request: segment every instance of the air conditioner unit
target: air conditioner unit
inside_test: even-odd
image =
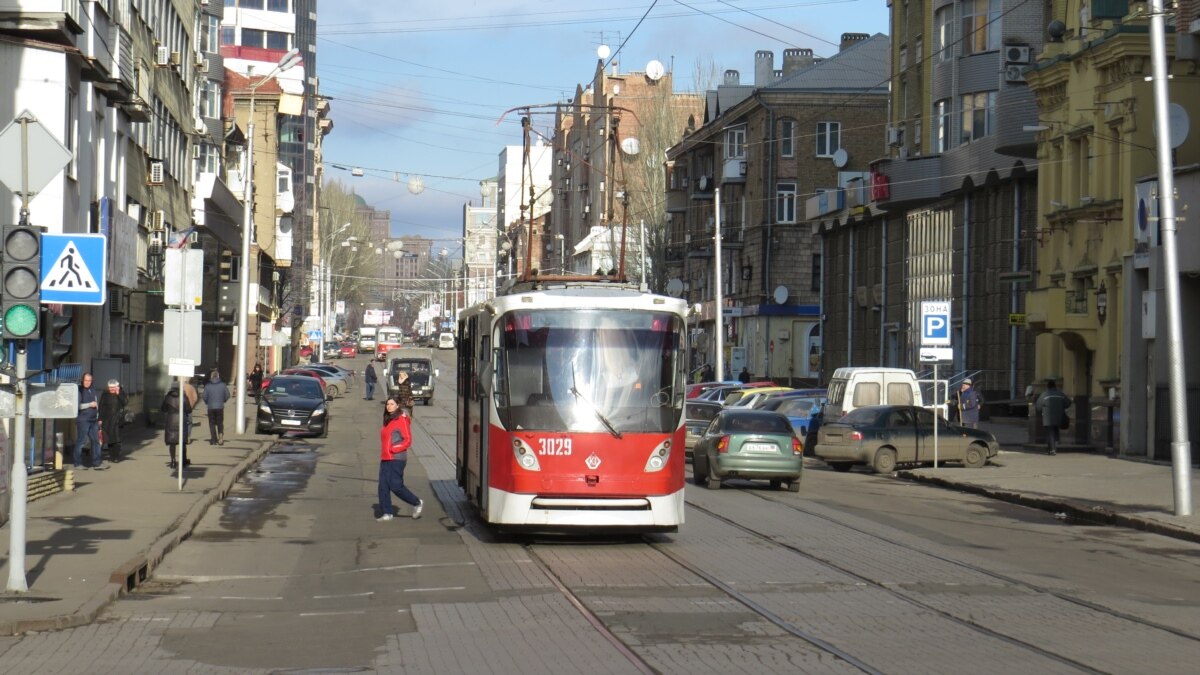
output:
[[[200,55],[197,55],[195,62],[196,69],[202,72],[208,72],[209,68],[209,63],[207,58]]]
[[[169,61],[170,65],[176,67],[180,66],[182,60],[180,52],[172,51],[169,55]]]
[[[161,231],[156,231],[151,233],[148,239],[148,254],[153,255],[162,255],[164,248],[165,232]]]
[[[1017,64],[1019,65],[1031,63],[1031,47],[1027,46],[1005,46],[1005,60],[1007,64]]]
[[[153,186],[160,186],[164,183],[165,169],[164,162],[160,161],[151,161],[149,164],[149,169],[147,181],[147,184]]]
[[[1026,66],[1020,65],[1005,65],[1004,80],[1007,83],[1014,83],[1025,82],[1024,71],[1025,73]]]
[[[110,314],[122,315],[126,313],[126,297],[122,291],[118,289],[109,289],[107,296],[107,304]]]
[[[150,216],[149,229],[153,232],[161,232],[165,230],[165,211],[160,209],[149,212]]]
[[[167,46],[159,45],[155,51],[155,65],[159,67],[165,67],[170,65],[171,55],[172,53]]]
[[[898,127],[887,127],[887,143],[891,146],[896,146],[901,144],[902,133],[902,129]]]

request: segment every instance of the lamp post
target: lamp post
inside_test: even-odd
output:
[[[247,345],[248,337],[251,234],[254,227],[253,210],[254,132],[254,97],[256,90],[276,74],[289,69],[300,63],[302,59],[300,51],[294,48],[287,52],[274,68],[257,82],[248,87],[250,96],[248,117],[242,241],[240,267],[239,319],[237,323],[237,347],[236,351],[238,387],[240,392],[247,380]],[[246,429],[245,408],[246,395],[238,395],[236,406],[236,432],[243,435]],[[248,69],[248,79],[251,74]]]
[[[566,274],[565,263],[565,238],[563,234],[560,233],[555,235],[555,236],[559,243],[560,249],[560,274],[564,275]]]
[[[324,357],[327,335],[331,332],[330,321],[332,310],[332,268],[331,264],[333,252],[332,247],[332,241],[335,236],[349,228],[352,224],[348,221],[322,239],[319,253],[323,258],[319,271],[317,283],[321,294],[322,304],[321,334],[318,345],[320,358]]]

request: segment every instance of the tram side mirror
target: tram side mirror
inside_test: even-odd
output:
[[[1025,392],[1025,398],[1032,400],[1034,393],[1034,389],[1033,385],[1027,385]]]

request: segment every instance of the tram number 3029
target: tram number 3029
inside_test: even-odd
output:
[[[568,456],[572,454],[572,439],[568,437],[566,438],[538,438],[539,444],[538,454],[545,456]]]

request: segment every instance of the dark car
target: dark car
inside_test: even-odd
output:
[[[883,406],[860,407],[835,421],[827,421],[820,428],[816,445],[812,453],[838,471],[846,471],[856,464],[871,466],[876,473],[891,473],[899,464],[912,465],[934,462],[934,413],[930,409],[913,406]],[[937,462],[955,462],[969,468],[982,468],[999,450],[999,445],[992,433],[957,425],[939,417],[937,421]]]
[[[693,399],[685,402],[685,423],[686,433],[685,448],[687,457],[691,457],[693,449],[714,417],[723,409],[720,403],[703,401]]]
[[[325,394],[321,383],[314,377],[285,375],[276,375],[264,390],[258,406],[256,428],[257,433],[268,434],[302,433],[308,435],[324,437],[328,435],[330,417],[329,402],[333,398]]]
[[[775,412],[752,410],[723,409],[711,422],[693,450],[693,468],[694,480],[697,485],[706,485],[711,489],[720,489],[722,479],[735,478],[769,480],[772,487],[780,487],[786,482],[789,491],[798,492],[803,467],[802,444],[795,435],[787,418]]]

